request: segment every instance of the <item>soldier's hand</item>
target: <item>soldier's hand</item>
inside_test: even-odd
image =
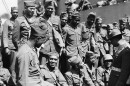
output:
[[[6,48],[5,51],[6,54],[9,55],[10,55],[11,52],[9,48]]]

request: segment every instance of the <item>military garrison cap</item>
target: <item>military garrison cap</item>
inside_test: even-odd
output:
[[[45,8],[50,7],[54,8],[57,7],[57,2],[54,0],[46,0],[45,3]]]
[[[126,23],[127,21],[127,19],[125,18],[121,18],[120,20],[119,18],[119,23]]]
[[[42,26],[39,27],[39,24],[32,24],[34,25],[30,25],[31,29],[31,36],[36,37],[40,37],[44,38],[44,39],[43,43],[47,41],[48,37],[47,32],[48,34],[47,30],[48,32],[47,27],[47,25],[45,24],[41,27],[43,28],[39,28]]]
[[[11,12],[15,10],[19,11],[18,10],[18,7],[11,7]]]
[[[60,18],[68,18],[68,14],[66,12],[62,12],[60,15]]]
[[[92,12],[90,12],[88,16],[88,18],[94,17],[95,19],[96,17],[96,13]]]

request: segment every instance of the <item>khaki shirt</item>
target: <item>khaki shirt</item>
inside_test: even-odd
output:
[[[20,48],[16,56],[15,68],[16,76],[16,82],[18,86],[40,86],[41,82],[40,72],[39,65],[38,57],[34,49],[33,49],[26,44],[23,44]]]
[[[41,72],[42,72],[43,79],[46,81],[51,83],[56,86],[57,82],[60,86],[68,86],[66,81],[64,77],[58,68],[56,68],[52,71],[49,70],[46,64],[43,68],[42,66]]]
[[[10,19],[11,20],[6,20],[3,26],[3,30],[2,39],[2,44],[3,48],[7,48],[6,47],[10,49],[15,49],[15,47],[12,41],[12,37],[15,25],[15,21],[13,21]]]

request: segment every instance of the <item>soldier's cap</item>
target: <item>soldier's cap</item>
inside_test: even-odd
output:
[[[123,35],[123,33],[121,33],[119,29],[113,29],[109,36],[109,40],[111,40],[121,35]]]
[[[27,7],[35,7],[36,5],[34,1],[24,1],[24,6]]]
[[[11,12],[15,11],[14,10],[18,11],[18,7],[11,7]]]
[[[72,12],[74,11],[71,6],[68,6],[66,9],[67,13]]]
[[[89,56],[94,56],[95,55],[94,52],[90,51],[88,51],[87,53],[86,51],[86,56],[91,57]]]
[[[54,0],[46,0],[45,3],[44,7],[46,8],[50,7],[48,8],[56,8],[57,6],[57,2]]]
[[[118,23],[117,22],[113,22],[113,25],[117,25]]]
[[[59,54],[55,52],[49,52],[48,55],[49,57],[54,56],[59,57]]]
[[[47,29],[47,25],[45,24],[43,26],[39,27],[39,24],[37,23],[36,24],[33,24],[29,26],[31,27],[31,36],[30,37],[32,36],[32,37],[41,37],[45,39],[43,42],[43,43],[47,41],[48,37],[46,34],[47,34],[46,28]],[[41,27],[42,27],[42,28]]]
[[[105,54],[103,57],[103,59],[104,61],[111,60],[112,62],[113,58],[110,54]]]
[[[92,12],[89,13],[87,18],[92,18],[90,17],[96,18],[96,13]]]
[[[125,18],[121,18],[120,20],[119,18],[119,23],[126,23],[127,21],[127,19]]]
[[[101,17],[97,17],[96,20],[97,21],[95,22],[102,23],[102,18]]]
[[[107,28],[107,25],[106,24],[102,24],[102,28]]]
[[[62,12],[60,15],[60,18],[68,18],[68,14],[66,12]]]
[[[78,55],[74,55],[76,56],[71,56],[68,60],[68,61],[71,65],[75,65],[83,63],[82,62],[82,60],[80,56]]]

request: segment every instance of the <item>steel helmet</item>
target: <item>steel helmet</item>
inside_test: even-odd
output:
[[[112,56],[109,54],[105,54],[103,58],[104,58],[104,61],[111,60],[113,60]]]

